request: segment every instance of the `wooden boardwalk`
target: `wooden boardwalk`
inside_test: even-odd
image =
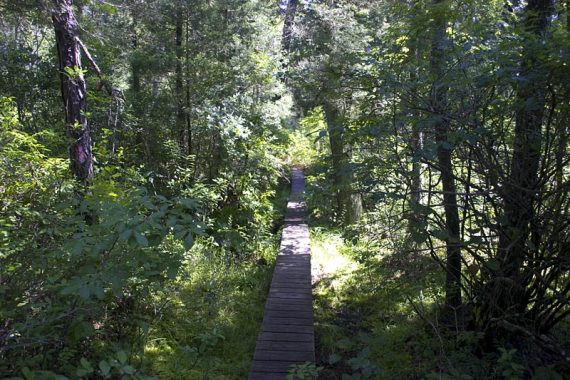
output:
[[[304,177],[302,171],[294,168],[292,184],[292,193],[288,204],[280,250],[278,255],[269,295],[266,303],[263,322],[258,338],[254,358],[249,376],[249,380],[270,380],[275,379],[284,380],[291,365],[315,361],[311,276],[310,247],[309,231],[305,219],[305,207],[303,199]]]

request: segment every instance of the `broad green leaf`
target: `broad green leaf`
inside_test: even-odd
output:
[[[138,232],[135,232],[134,235],[136,240],[139,245],[143,247],[147,247],[149,244],[148,239],[142,234]]]

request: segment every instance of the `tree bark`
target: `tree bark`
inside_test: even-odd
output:
[[[555,175],[557,188],[561,189],[564,185],[564,158],[566,154],[566,148],[568,144],[569,137],[568,132],[568,127],[570,124],[570,112],[566,110],[566,120],[558,129],[557,133],[558,137],[558,143],[556,153],[556,162]],[[566,0],[565,9],[566,7],[566,31],[570,36],[570,0]],[[566,102],[570,101],[570,86],[566,83],[565,94],[565,100]]]
[[[422,132],[418,122],[418,112],[414,109],[409,111],[410,115],[414,121],[411,127],[411,134],[410,145],[412,165],[410,184],[410,195],[409,204],[410,210],[408,218],[408,231],[412,234],[420,222],[421,215],[418,211],[418,207],[421,201],[422,184],[421,179],[421,163],[417,156],[422,148]],[[410,81],[414,87],[414,92],[417,92],[416,86],[417,86],[418,77],[416,64],[418,64],[418,54],[417,41],[416,37],[412,37],[408,46],[411,59],[414,67],[410,71]]]
[[[461,267],[460,226],[455,179],[453,171],[452,154],[452,148],[449,142],[449,123],[446,118],[447,98],[448,88],[444,82],[445,66],[446,20],[444,16],[445,12],[440,9],[435,9],[434,28],[431,45],[430,75],[435,79],[430,97],[430,104],[435,122],[434,129],[437,146],[437,159],[442,181],[444,208],[446,227],[446,261],[445,306],[451,309],[457,309],[461,304]],[[434,8],[443,6],[443,0],[434,0]]]
[[[85,183],[89,183],[93,178],[93,163],[92,144],[89,124],[85,115],[87,110],[87,97],[86,86],[82,71],[81,56],[81,47],[79,41],[79,27],[73,9],[73,0],[54,0],[54,9],[52,13],[52,19],[55,30],[59,62],[62,99],[64,105],[67,136],[73,140],[70,150],[71,169],[76,178]]]
[[[350,167],[349,156],[345,151],[346,147],[344,136],[343,127],[339,111],[337,105],[329,101],[325,101],[323,106],[328,130],[329,141],[331,149],[331,155],[333,171],[333,180],[336,190],[335,199],[338,212],[342,216],[345,223],[350,224],[357,222],[360,218],[362,214],[362,201],[360,195],[355,193],[352,189],[354,178],[353,172]]]
[[[290,48],[293,29],[294,22],[296,14],[298,4],[298,0],[289,0],[287,6],[286,10],[282,36],[282,50],[285,52],[289,52]]]
[[[417,210],[418,206],[420,205],[422,188],[421,179],[421,162],[415,157],[421,149],[422,133],[417,123],[412,124],[412,134],[410,143],[412,156],[412,166],[410,186],[410,198],[409,202],[410,212],[408,220],[408,229],[412,232],[420,221],[420,216]]]
[[[183,41],[183,11],[182,7],[178,7],[178,15],[176,15],[175,39],[176,47],[176,57],[175,92],[177,108],[176,117],[176,128],[179,139],[179,144],[181,151],[185,154],[189,154],[189,146],[188,131],[186,123],[185,101],[183,69],[184,50]]]
[[[508,313],[523,312],[527,305],[524,294],[526,280],[522,270],[523,265],[531,250],[528,245],[531,233],[531,224],[534,217],[534,209],[539,188],[538,174],[542,147],[542,125],[545,107],[547,80],[547,73],[541,68],[537,58],[537,50],[543,48],[534,43],[542,38],[547,28],[549,16],[552,9],[552,0],[529,0],[524,12],[524,31],[530,35],[523,48],[520,75],[524,80],[519,81],[517,91],[517,105],[510,172],[509,178],[503,189],[504,206],[502,231],[499,239],[498,250],[499,269],[495,275],[489,302],[489,318],[502,317]]]
[[[186,118],[186,132],[187,150],[187,154],[192,154],[193,150],[192,145],[192,107],[191,84],[190,52],[190,40],[191,26],[190,13],[187,9],[186,16],[186,48],[185,61],[186,69],[185,74],[186,78],[186,110],[185,114]]]

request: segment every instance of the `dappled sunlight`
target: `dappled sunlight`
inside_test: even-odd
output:
[[[320,278],[314,282],[317,359],[318,364],[324,367],[321,379],[340,379],[343,373],[361,373],[368,370],[377,375],[370,378],[414,378],[440,366],[445,367],[444,358],[441,354],[444,350],[439,341],[429,338],[433,332],[422,318],[432,319],[441,284],[440,277],[433,278],[428,265],[423,272],[419,269],[425,261],[419,257],[403,257],[403,262],[394,258],[400,254],[362,255],[368,248],[358,245],[346,245],[339,233],[315,228],[312,234],[314,266],[319,269]],[[415,277],[415,283],[410,283],[409,276]]]
[[[326,278],[335,277],[333,281],[340,282],[339,275],[347,274],[353,271],[357,268],[357,263],[341,253],[342,240],[339,236],[333,235],[327,235],[327,238],[320,238],[313,233],[311,242],[312,260],[312,283],[317,286],[320,281]]]
[[[263,307],[272,272],[271,265],[242,264],[219,268],[216,263],[204,258],[187,269],[190,281],[182,286],[177,294],[172,294],[173,301],[165,311],[164,317],[151,332],[151,337],[145,351],[153,370],[163,379],[202,379],[214,373],[217,379],[237,379],[244,378],[248,372],[257,334],[263,313]]]

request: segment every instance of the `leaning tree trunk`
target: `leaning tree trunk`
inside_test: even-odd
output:
[[[430,103],[435,123],[434,128],[437,147],[437,158],[439,169],[441,173],[446,229],[446,259],[445,306],[450,309],[457,309],[461,304],[461,269],[460,226],[455,179],[453,171],[452,154],[452,149],[449,142],[449,123],[446,119],[445,113],[447,106],[447,94],[448,90],[443,80],[445,67],[445,41],[446,19],[442,16],[446,13],[438,10],[436,15],[431,47],[430,73],[435,79],[430,98]],[[434,7],[443,6],[443,0],[434,0]]]
[[[66,129],[67,136],[72,139],[70,150],[71,169],[76,178],[85,183],[89,183],[93,177],[93,161],[92,144],[89,125],[86,117],[87,107],[87,96],[85,80],[82,72],[81,55],[81,49],[79,41],[79,27],[73,9],[73,0],[54,0],[55,5],[52,16],[58,50],[61,90],[65,113]]]

